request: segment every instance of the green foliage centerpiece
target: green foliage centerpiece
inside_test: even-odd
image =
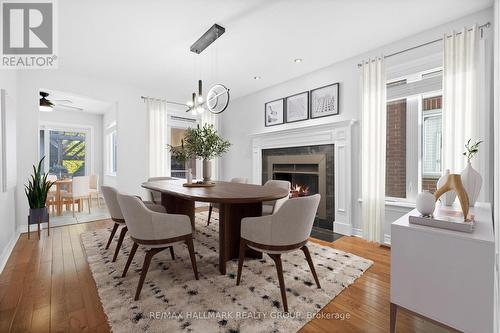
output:
[[[188,157],[193,157],[203,159],[203,180],[206,184],[211,181],[211,159],[218,157],[227,152],[231,144],[229,141],[221,137],[212,124],[206,124],[201,127],[199,125],[195,128],[191,128],[187,129],[184,141],[184,149]]]
[[[30,209],[30,223],[45,222],[48,218],[48,214],[46,206],[47,195],[49,190],[53,184],[53,182],[47,181],[48,174],[41,172],[41,167],[45,156],[39,161],[38,166],[33,165],[33,173],[27,185],[25,185],[25,193],[27,197]]]

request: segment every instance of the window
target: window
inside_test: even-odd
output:
[[[171,155],[170,158],[170,168],[172,177],[182,178],[186,178],[186,169],[191,167],[193,177],[197,176],[196,175],[196,159],[194,158],[190,159],[186,164],[186,165],[181,161]],[[181,146],[181,145],[186,133],[186,128],[176,128],[172,127],[170,130],[170,144],[175,147]]]
[[[45,173],[48,169],[48,173],[57,175],[60,178],[86,175],[87,161],[87,131],[76,131],[44,128],[40,130],[40,157],[45,156],[43,169]]]
[[[106,142],[107,142],[106,148],[107,152],[107,174],[110,175],[116,175],[117,169],[117,133],[116,129],[112,129],[110,133],[107,136]]]
[[[387,82],[386,157],[386,197],[390,200],[397,200],[414,201],[421,190],[435,191],[437,181],[441,174],[442,168],[442,115],[441,110],[442,98],[441,94],[442,78],[442,69],[432,69],[434,70],[414,74]]]

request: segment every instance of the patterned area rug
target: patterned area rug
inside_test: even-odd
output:
[[[82,234],[82,240],[103,307],[114,333],[132,332],[295,332],[314,317],[316,313],[359,277],[372,265],[372,261],[328,247],[309,242],[308,245],[323,289],[317,289],[302,250],[282,255],[285,283],[287,290],[289,313],[282,312],[280,291],[274,262],[266,254],[262,260],[247,260],[243,268],[241,285],[236,287],[237,261],[228,262],[226,276],[221,276],[218,271],[218,215],[213,213],[210,227],[206,226],[207,213],[196,214],[196,236],[194,244],[200,279],[195,281],[186,245],[182,244],[174,246],[176,260],[172,260],[167,249],[153,258],[139,301],[133,300],[145,252],[140,246],[126,277],[122,279],[121,274],[132,245],[130,238],[126,238],[117,261],[111,262],[116,243],[116,239],[107,251],[104,247],[111,231],[105,229]]]

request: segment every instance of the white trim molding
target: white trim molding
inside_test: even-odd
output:
[[[326,124],[308,126],[297,128],[266,132],[251,135],[252,140],[252,182],[255,184],[261,184],[262,178],[262,150],[267,149],[321,145],[330,144],[334,144],[334,196],[335,218],[333,231],[337,233],[349,236],[353,235],[352,222],[352,211],[353,209],[351,200],[352,178],[352,127],[356,122],[356,120],[345,120]]]
[[[4,248],[2,252],[0,254],[0,274],[2,273],[11,254],[19,238],[20,234],[17,230],[14,235],[7,244]]]

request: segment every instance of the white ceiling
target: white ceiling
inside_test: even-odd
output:
[[[226,0],[143,1],[117,0],[65,0],[59,2],[59,68],[107,80],[112,79],[123,83],[161,92],[163,97],[184,102],[196,88],[196,80],[200,77],[208,81],[224,83],[230,88],[233,97],[241,96],[290,79],[452,20],[491,6],[493,0],[308,0],[248,0],[244,1]],[[189,52],[189,48],[214,22],[226,27],[226,33],[200,55]],[[292,61],[296,58],[305,58],[304,62],[296,64]],[[261,76],[262,80],[253,80],[255,75]]]
[[[40,89],[40,91],[46,92],[50,95],[46,98],[55,104],[54,109],[61,111],[78,111],[87,113],[98,114],[104,114],[109,111],[112,107],[112,103],[95,99],[89,97],[67,92],[58,91],[46,89]]]

